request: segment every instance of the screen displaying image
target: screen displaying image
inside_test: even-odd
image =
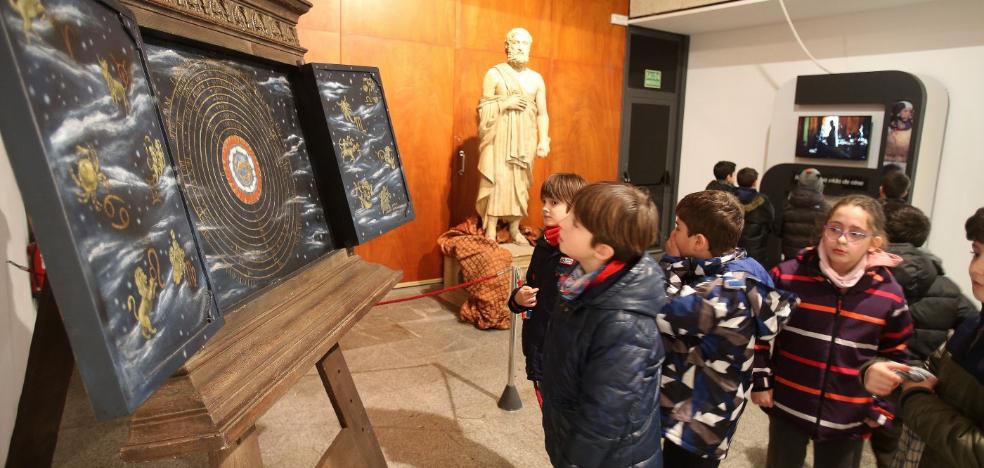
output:
[[[829,115],[827,116],[803,116],[799,117],[796,151],[795,156],[809,158],[832,159],[858,161],[864,161],[868,159],[870,136],[872,125],[872,116],[843,116]]]

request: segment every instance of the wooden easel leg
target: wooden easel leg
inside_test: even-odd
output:
[[[263,466],[259,444],[258,433],[254,425],[248,431],[237,443],[222,450],[209,453],[210,466],[213,468],[254,468]]]
[[[27,367],[6,463],[6,467],[35,466],[51,466],[69,385],[74,365],[74,357],[50,285],[46,282],[38,303],[36,322],[29,353]]]
[[[347,467],[351,466],[372,467],[386,467],[387,465],[383,454],[342,354],[341,349],[336,345],[316,365],[342,429],[318,463],[318,467],[329,466]]]

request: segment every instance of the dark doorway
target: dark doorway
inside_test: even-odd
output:
[[[622,179],[648,191],[660,213],[660,237],[656,245],[659,247],[673,225],[679,169],[684,95],[689,38],[685,36],[629,26],[628,30],[622,112],[622,129],[619,168]]]

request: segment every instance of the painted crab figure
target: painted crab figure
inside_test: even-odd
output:
[[[80,158],[76,164],[75,171],[71,171],[71,175],[80,191],[77,195],[78,200],[83,203],[91,203],[99,210],[97,194],[100,185],[105,186],[107,179],[106,175],[101,171],[97,152],[90,146],[77,145],[75,149],[76,155]]]

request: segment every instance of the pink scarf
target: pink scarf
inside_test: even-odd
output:
[[[838,288],[846,289],[854,286],[862,277],[867,269],[882,266],[891,268],[899,265],[903,260],[900,256],[880,250],[871,251],[858,262],[850,271],[845,274],[840,274],[836,272],[830,264],[823,248],[818,246],[817,250],[820,260],[819,265],[822,273]]]

